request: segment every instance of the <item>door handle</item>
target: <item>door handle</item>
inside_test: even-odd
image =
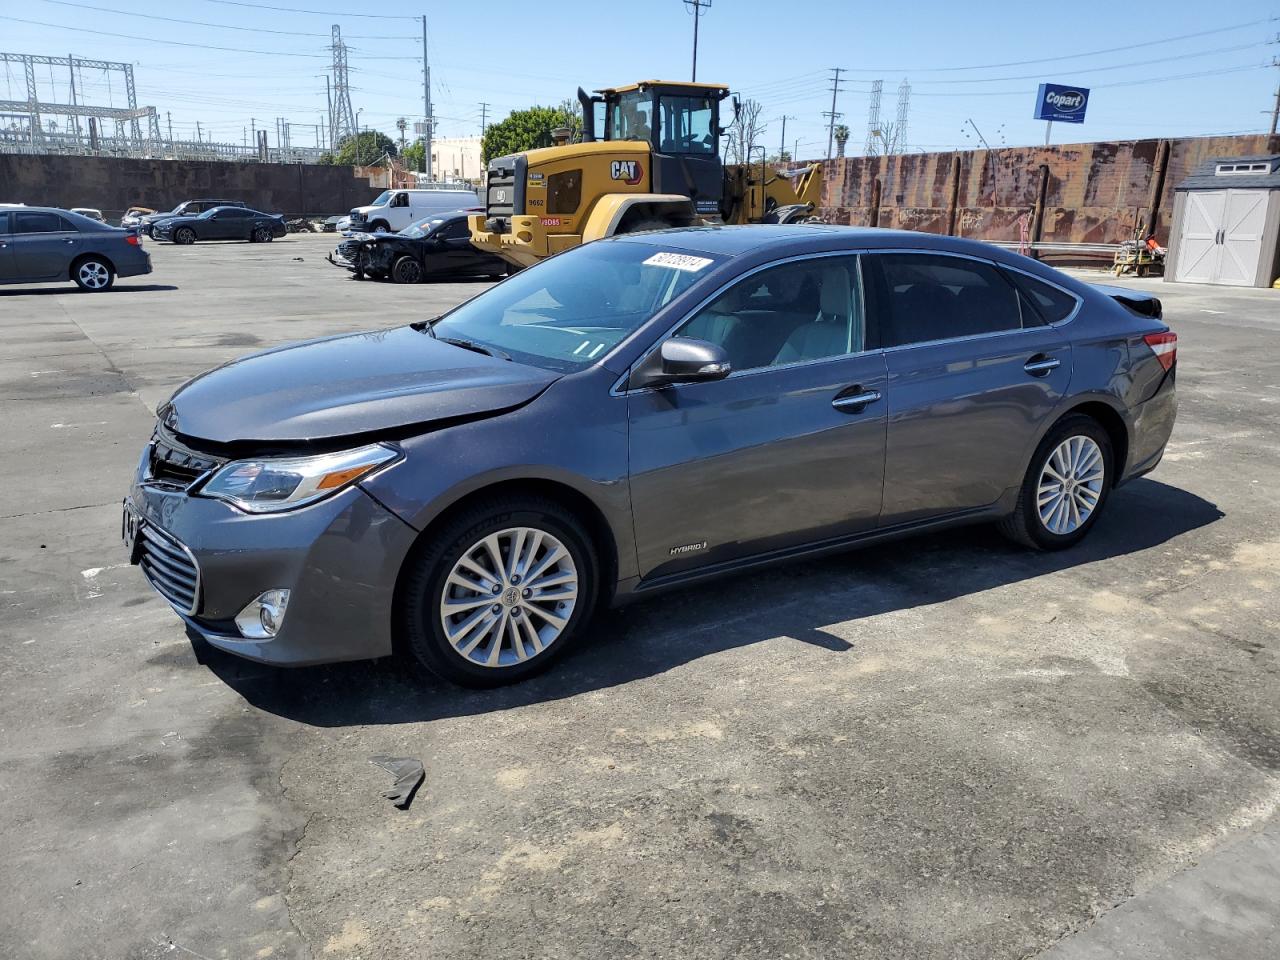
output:
[[[1028,373],[1035,376],[1042,376],[1059,367],[1062,363],[1059,359],[1041,354],[1037,354],[1028,360],[1024,365],[1024,370]]]
[[[869,404],[878,401],[882,398],[882,394],[876,390],[865,390],[856,386],[851,389],[857,392],[851,393],[842,393],[832,400],[832,407],[842,412],[854,413],[859,412]]]
[[[74,245],[76,241],[72,238],[64,238],[63,241],[66,244],[70,245]]]

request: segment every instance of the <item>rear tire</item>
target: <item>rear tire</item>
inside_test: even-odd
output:
[[[438,676],[464,686],[486,688],[522,681],[548,668],[580,639],[592,616],[597,596],[599,562],[585,525],[558,503],[533,497],[510,497],[479,503],[455,515],[407,559],[397,602],[398,631],[419,664]]]
[[[1032,458],[1022,484],[1014,511],[998,523],[1001,533],[1022,545],[1039,550],[1059,550],[1074,546],[1088,534],[1104,507],[1114,484],[1114,467],[1111,441],[1105,429],[1094,418],[1081,414],[1072,414],[1065,417],[1046,434]]]
[[[115,272],[111,264],[101,257],[91,255],[76,262],[71,269],[71,277],[82,290],[88,292],[101,292],[111,288],[115,278]]]
[[[424,272],[421,264],[411,256],[406,255],[396,259],[391,272],[391,277],[395,283],[409,284],[420,283],[424,277]]]

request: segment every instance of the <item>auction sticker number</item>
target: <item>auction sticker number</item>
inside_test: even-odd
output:
[[[666,252],[660,252],[645,260],[643,265],[661,266],[689,272],[697,272],[712,264],[713,260],[696,256]]]

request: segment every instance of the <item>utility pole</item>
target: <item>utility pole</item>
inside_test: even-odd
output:
[[[1269,137],[1273,139],[1277,136],[1278,123],[1280,125],[1280,84],[1278,84],[1276,92],[1276,99],[1272,114]],[[1280,69],[1280,58],[1273,58],[1273,66]],[[1272,149],[1269,144],[1268,149]]]
[[[73,55],[68,54],[68,63],[70,78],[70,96],[71,104],[74,109],[77,105],[77,100],[75,80],[75,63]],[[72,114],[71,121],[76,140],[77,148],[81,139],[81,130],[79,116],[76,114]]]
[[[330,88],[330,79],[328,74],[325,75],[326,87],[326,99],[328,111],[329,135],[328,144],[330,151],[336,150],[336,146],[333,135],[334,125],[333,106]]]
[[[967,118],[966,122],[974,131],[976,133],[979,140],[987,151],[991,149],[990,145],[974,122],[971,118]]]
[[[490,104],[486,102],[481,102],[480,104],[482,113],[481,122],[481,137],[483,140],[487,127],[487,114]]]
[[[170,111],[166,111],[168,134],[171,145],[173,141],[173,135],[171,113]]]
[[[788,119],[797,119],[793,116],[783,115],[781,118],[781,133],[779,155],[780,160],[785,151],[785,139],[786,123]],[[791,159],[795,160],[794,154]]]
[[[197,142],[198,144],[202,142],[202,136],[201,125],[199,121],[196,122],[197,130]]]
[[[712,0],[683,0],[686,6],[693,14],[694,22],[692,73],[691,81],[696,82],[697,74],[697,57],[699,26],[699,22],[703,9],[712,7]]]
[[[826,156],[827,160],[831,158],[835,121],[843,115],[836,110],[837,95],[841,84],[845,82],[840,79],[840,73],[846,72],[845,68],[831,68],[833,72],[832,83],[832,96],[831,109],[822,115],[829,117],[829,129],[828,146]]]
[[[429,183],[434,179],[433,174],[432,156],[433,126],[430,81],[430,68],[428,56],[427,35],[427,21],[424,13],[422,17],[422,34],[424,87],[423,91],[424,99],[424,171],[425,178]]]

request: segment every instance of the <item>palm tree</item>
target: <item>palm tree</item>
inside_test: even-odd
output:
[[[846,145],[850,135],[850,131],[847,125],[839,124],[834,129],[834,137],[837,147],[837,157],[844,157]]]

